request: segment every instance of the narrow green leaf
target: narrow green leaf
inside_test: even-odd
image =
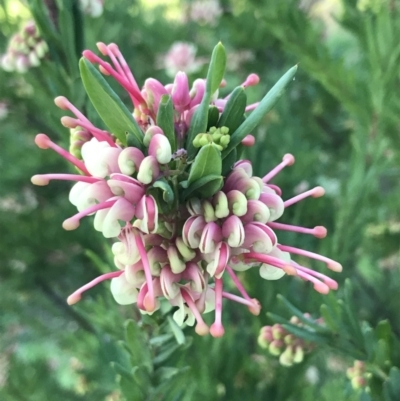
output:
[[[233,166],[238,159],[237,156],[237,150],[235,147],[229,154],[222,162],[222,174],[223,176],[227,176],[231,171],[233,167]]]
[[[172,332],[174,335],[176,340],[179,345],[183,345],[185,342],[185,336],[182,330],[177,324],[171,317],[172,316],[168,316],[168,322]]]
[[[337,333],[338,329],[338,325],[336,321],[332,315],[331,312],[330,308],[327,305],[323,304],[320,308],[321,315],[324,320],[325,323],[329,329],[335,333]]]
[[[188,180],[189,187],[193,182],[198,180],[205,176],[212,175],[221,175],[222,167],[221,153],[214,144],[211,143],[202,147],[196,157],[191,167]]]
[[[229,128],[229,134],[232,135],[244,120],[244,116],[245,110],[247,103],[247,96],[243,87],[241,86],[235,88],[231,94],[218,122],[218,127],[225,126]]]
[[[61,36],[64,40],[62,42],[67,62],[68,62],[71,77],[72,76],[77,76],[78,70],[77,72],[78,57],[76,52],[75,43],[75,24],[73,12],[73,2],[69,2],[57,1],[58,9],[58,26]]]
[[[210,95],[214,94],[218,89],[222,81],[224,75],[226,64],[226,52],[224,47],[220,41],[214,48],[213,51],[207,75],[206,87],[206,91],[210,93]]]
[[[231,140],[227,148],[223,153],[223,159],[243,140],[245,136],[249,134],[254,130],[264,117],[273,107],[277,102],[287,85],[292,81],[297,70],[297,65],[287,71],[278,81],[265,96],[255,110],[247,118],[231,136]]]
[[[208,130],[212,127],[216,127],[219,119],[220,115],[218,108],[215,106],[209,106],[208,113],[208,117],[207,130]]]
[[[116,372],[116,373],[127,378],[128,380],[132,380],[133,378],[133,376],[129,370],[130,369],[128,369],[117,362],[111,362],[112,369],[113,368]]]
[[[278,294],[277,297],[289,311],[291,314],[299,318],[300,321],[311,327],[315,330],[321,332],[330,332],[330,330],[326,327],[322,326],[314,321],[314,320],[308,318],[304,316],[303,312],[302,312],[293,305],[284,297],[280,294]]]
[[[172,355],[182,346],[178,344],[172,345],[168,344],[168,346],[164,349],[153,359],[153,363],[156,365],[160,364],[164,362]]]
[[[198,150],[193,145],[193,141],[197,134],[206,132],[209,106],[213,93],[217,90],[222,80],[226,63],[226,56],[225,49],[220,42],[214,49],[212,55],[207,75],[206,88],[202,101],[193,114],[187,135],[186,146],[188,153],[188,159],[192,160]]]
[[[297,326],[290,324],[283,324],[282,327],[289,332],[300,338],[302,338],[308,341],[320,344],[327,344],[328,340],[326,336],[308,331]]]
[[[163,95],[160,101],[156,119],[158,125],[163,131],[165,135],[168,139],[170,143],[173,153],[177,149],[175,132],[174,123],[174,115],[173,104],[171,98],[171,96],[167,95]]]
[[[143,333],[136,322],[132,320],[128,320],[125,325],[126,335],[126,340],[127,344],[131,351],[132,359],[132,365],[142,365],[146,367],[150,373],[152,366],[150,350]]]
[[[186,189],[182,192],[182,196],[183,200],[187,199],[192,193],[198,194],[200,197],[204,198],[209,197],[216,193],[222,186],[223,182],[223,177],[216,175],[210,175],[202,178],[198,180],[193,183]]]
[[[79,66],[83,83],[86,91],[93,105],[100,116],[111,132],[126,146],[126,134],[131,133],[135,143],[135,146],[141,148],[143,141],[143,134],[132,115],[112,89],[97,69],[85,58],[80,59]]]

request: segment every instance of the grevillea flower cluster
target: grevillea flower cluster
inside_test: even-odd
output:
[[[116,269],[93,280],[69,296],[68,304],[79,302],[83,293],[104,280],[111,280],[111,291],[116,301],[121,305],[136,304],[141,312],[151,314],[159,308],[161,302],[169,302],[175,309],[173,316],[178,325],[196,325],[195,330],[200,336],[209,333],[215,337],[223,336],[222,313],[223,298],[245,305],[253,314],[258,315],[261,307],[257,300],[248,295],[236,273],[251,269],[258,269],[262,278],[275,281],[287,274],[311,282],[317,291],[324,294],[338,287],[334,280],[291,259],[293,254],[323,262],[333,271],[341,271],[340,264],[323,256],[278,242],[276,231],[291,231],[322,238],[327,234],[324,227],[305,228],[276,222],[287,208],[308,197],[321,197],[325,190],[317,187],[283,201],[281,189],[270,181],[283,169],[295,162],[291,154],[283,155],[282,162],[262,177],[254,176],[251,161],[239,159],[242,148],[254,145],[255,139],[250,133],[264,116],[293,77],[296,67],[288,71],[259,103],[247,105],[246,89],[259,83],[259,77],[251,73],[244,82],[225,97],[219,97],[226,61],[225,50],[220,43],[214,49],[206,79],[197,79],[190,86],[187,74],[178,71],[173,82],[165,85],[150,77],[140,88],[117,45],[98,43],[99,52],[111,61],[106,61],[91,51],[84,51],[80,64],[82,80],[91,101],[109,130],[96,127],[66,97],[57,97],[54,104],[74,115],[62,117],[62,124],[72,130],[71,152],[66,151],[44,134],[37,134],[36,143],[41,149],[53,149],[79,170],[79,174],[48,174],[32,176],[32,183],[45,186],[52,180],[76,181],[69,194],[69,201],[77,207],[78,213],[63,222],[65,230],[77,229],[83,217],[94,215],[94,229],[113,240],[112,249]],[[107,83],[104,75],[113,78],[126,90],[132,101],[133,114],[120,100]],[[214,321],[209,328],[203,319],[203,314],[214,310]],[[237,293],[226,292],[224,280],[231,280],[237,289]]]
[[[179,41],[174,43],[168,51],[163,57],[160,64],[165,68],[166,73],[171,77],[175,77],[178,72],[183,72],[189,74],[198,72],[204,64],[204,60],[197,57],[196,58],[197,48],[193,43],[183,42]]]
[[[33,22],[28,22],[21,30],[10,39],[6,53],[1,58],[1,65],[4,70],[9,71],[16,71],[22,73],[26,72],[30,68],[35,67],[40,65],[42,59],[48,51],[48,47],[45,41],[41,39],[37,28]]]
[[[284,366],[291,366],[294,364],[300,363],[304,360],[304,355],[312,351],[314,345],[307,341],[297,337],[289,332],[280,324],[275,324],[272,326],[263,326],[258,337],[258,342],[261,347],[268,350],[271,355],[278,356],[280,364]],[[294,315],[290,320],[291,324],[301,327],[303,326],[302,322]],[[305,317],[310,318],[310,314],[304,314]],[[317,320],[316,323],[323,323]]]
[[[188,8],[189,20],[196,22],[202,25],[216,26],[221,15],[223,11],[220,5],[218,0],[195,0],[197,1],[191,2]]]
[[[357,390],[364,389],[368,387],[368,379],[370,378],[371,374],[367,372],[365,362],[357,360],[355,360],[353,366],[347,369],[346,374],[351,383],[352,389]]]
[[[82,10],[83,13],[93,18],[95,18],[99,17],[103,14],[104,4],[104,0],[79,0],[80,6]]]

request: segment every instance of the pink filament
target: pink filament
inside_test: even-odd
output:
[[[319,226],[312,228],[307,228],[299,226],[289,225],[281,223],[271,222],[270,221],[267,225],[273,229],[287,231],[296,232],[304,234],[308,234],[313,235],[319,238],[324,238],[326,235],[326,230],[323,226]]]
[[[67,302],[71,305],[77,302],[81,299],[81,294],[91,288],[103,281],[111,279],[119,276],[124,273],[123,269],[122,271],[119,271],[107,273],[100,276],[83,286],[77,290],[72,294],[68,297]]]
[[[283,161],[279,164],[272,170],[262,178],[262,182],[266,183],[272,178],[276,176],[283,168],[294,163],[295,160],[292,154],[287,154],[283,156]]]
[[[200,331],[202,332],[198,334],[207,334],[208,330],[208,328],[194,302],[190,296],[187,292],[186,289],[182,288],[181,291],[182,296],[188,306],[192,312],[197,322],[198,326],[198,327],[195,328]]]
[[[230,266],[226,266],[226,271],[227,269],[228,273],[235,284],[237,288],[242,295],[245,299],[251,302],[252,301],[238,278],[231,267]]]
[[[111,146],[116,147],[116,145],[111,138],[110,134],[97,128],[88,120],[84,114],[80,112],[80,110],[75,107],[67,98],[63,97],[58,97],[60,98],[56,98],[56,104],[58,104],[57,100],[61,98],[62,105],[72,112],[76,116],[78,120],[76,120],[79,125],[87,129],[92,132],[93,136],[100,141],[104,141],[108,142]]]
[[[140,104],[145,102],[142,96],[138,90],[133,86],[130,83],[124,76],[122,76],[116,71],[112,68],[110,64],[106,62],[89,50],[85,50],[82,55],[91,62],[95,62],[99,64],[106,71],[125,89],[126,89],[131,96],[133,102],[136,108]]]
[[[76,181],[90,183],[94,183],[100,181],[102,181],[102,179],[97,178],[90,176],[86,176],[71,174],[44,174],[40,175],[36,175],[32,177],[32,180],[35,176],[39,179],[43,179],[48,181],[53,180],[57,180]]]
[[[287,263],[277,258],[267,255],[251,252],[245,254],[245,259],[255,259],[261,262],[266,263],[285,270],[285,267],[289,265],[290,266],[296,269],[297,275],[304,280],[308,280],[314,284],[314,288],[319,292],[324,294],[328,293],[330,288],[333,289],[337,289],[337,283],[333,280],[326,276],[320,273],[304,267],[297,264],[291,263]],[[320,278],[325,282],[323,282],[317,279]]]
[[[152,312],[156,306],[155,300],[153,283],[152,278],[150,266],[146,251],[142,240],[140,234],[135,229],[135,236],[136,244],[140,254],[145,274],[147,286],[148,286],[148,291],[150,299],[150,305],[147,305],[146,309],[148,312]]]
[[[91,214],[103,209],[111,208],[117,201],[118,200],[109,200],[111,201],[107,201],[97,204],[93,205],[86,209],[80,212],[75,215],[64,221],[63,225],[64,229],[69,230],[76,229],[79,225],[79,221],[84,217]]]
[[[305,192],[285,201],[284,206],[285,208],[294,204],[310,196],[315,197],[319,197],[324,195],[324,189],[321,187],[316,187],[312,189]]]
[[[223,284],[222,279],[217,279],[216,277],[215,282],[215,320],[210,329],[210,332],[213,337],[219,337],[223,336],[224,332],[224,329],[222,323],[222,300]]]
[[[120,52],[119,48],[116,44],[112,43],[113,44],[108,45],[108,47],[111,53],[115,55],[118,59],[121,65],[126,77],[130,82],[137,90],[138,91],[140,91],[139,87],[127,63],[121,52]]]
[[[341,271],[341,265],[337,262],[331,259],[318,254],[301,249],[289,246],[282,245],[278,245],[278,248],[282,251],[300,255],[306,257],[324,262],[327,264],[327,267],[334,271]]]
[[[222,292],[222,296],[225,298],[250,307],[254,307],[254,303],[250,300],[245,299],[230,293],[224,292]]]
[[[86,175],[91,176],[91,175],[86,168],[85,164],[83,162],[72,155],[64,149],[53,142],[44,134],[38,134],[35,139],[35,142],[40,148],[45,149],[46,147],[50,148],[74,165],[79,169]]]
[[[245,109],[246,112],[253,110],[261,103],[259,102],[255,102],[257,103],[254,103],[250,105],[248,105]]]

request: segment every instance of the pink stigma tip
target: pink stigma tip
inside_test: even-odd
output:
[[[252,298],[253,306],[250,307],[250,305],[248,308],[250,312],[251,313],[256,316],[258,316],[260,314],[261,308],[260,302],[256,299],[254,298],[253,300]]]
[[[221,337],[223,336],[225,331],[224,328],[221,323],[213,323],[210,328],[210,334],[215,338]]]
[[[47,135],[43,134],[37,134],[35,138],[35,142],[38,147],[42,149],[47,149],[49,148],[49,144],[51,141],[49,137]]]
[[[222,80],[219,87],[222,88],[226,87],[227,83],[228,82],[224,79],[222,79]]]
[[[327,229],[325,227],[321,226],[317,226],[315,227],[314,228],[314,236],[318,238],[325,238],[327,234]]]
[[[290,265],[286,265],[282,267],[282,270],[287,274],[291,276],[296,276],[297,274],[297,269],[294,267]]]
[[[154,297],[152,300],[147,294],[144,299],[143,304],[146,311],[150,313],[155,311],[156,307],[156,303]]]
[[[285,154],[283,158],[283,162],[284,161],[286,162],[288,166],[293,165],[295,163],[295,159],[293,155],[291,154]]]
[[[102,74],[105,75],[110,75],[110,74],[103,66],[99,65],[99,69]]]
[[[316,198],[321,197],[325,194],[325,191],[323,187],[319,186],[317,187],[316,187],[311,191],[313,191],[312,193],[312,197]]]
[[[257,74],[251,73],[247,78],[244,84],[246,86],[254,86],[258,84],[260,80],[259,76]]]
[[[69,231],[74,230],[78,228],[80,224],[79,220],[72,218],[68,218],[70,219],[66,219],[63,223],[62,226],[65,230]]]
[[[330,289],[329,286],[321,282],[318,282],[314,284],[314,289],[318,292],[325,295],[329,293]]]
[[[67,301],[68,305],[72,305],[75,304],[81,300],[81,295],[79,294],[74,294],[70,295],[67,299]]]
[[[96,58],[95,54],[91,51],[90,50],[86,50],[82,52],[83,57],[84,57],[89,61],[93,63],[95,62]]]
[[[102,42],[98,42],[97,44],[96,42],[96,45],[99,51],[105,56],[106,56],[108,52],[107,50],[107,46]]]
[[[54,99],[54,104],[55,102],[56,106],[63,110],[68,110],[68,106],[69,102],[67,98],[63,96],[59,96]]]
[[[34,175],[31,179],[32,184],[40,186],[45,186],[49,184],[49,179],[41,175]]]
[[[78,125],[77,120],[73,118],[68,116],[65,116],[61,118],[61,121],[62,125],[68,128],[76,128]]]
[[[112,43],[108,45],[108,49],[116,56],[117,56],[119,52],[119,48],[117,44],[113,43]]]
[[[250,147],[254,145],[255,143],[255,137],[251,135],[247,135],[241,142],[242,145],[248,147]]]
[[[208,326],[203,322],[204,323],[198,323],[195,328],[195,332],[199,335],[202,336],[204,336],[208,334],[210,330]]]
[[[331,270],[335,272],[341,272],[343,269],[342,265],[340,263],[332,261],[327,264],[327,267]]]

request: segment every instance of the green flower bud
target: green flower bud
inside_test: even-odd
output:
[[[282,341],[280,340],[273,340],[269,345],[268,349],[271,354],[277,356],[279,356],[281,353],[284,345]]]
[[[175,242],[176,246],[184,261],[188,261],[192,260],[196,256],[196,252],[194,251],[186,245],[181,237],[177,237]]]
[[[293,365],[293,356],[294,358],[293,352],[293,348],[290,346],[285,349],[285,350],[280,356],[279,361],[282,366],[286,366],[289,367]]]
[[[217,219],[214,209],[211,203],[207,200],[203,200],[202,203],[203,214],[206,222],[216,221]]]
[[[304,357],[304,351],[302,347],[300,346],[296,346],[295,349],[295,353],[293,358],[293,362],[296,363],[301,363],[303,361]]]

